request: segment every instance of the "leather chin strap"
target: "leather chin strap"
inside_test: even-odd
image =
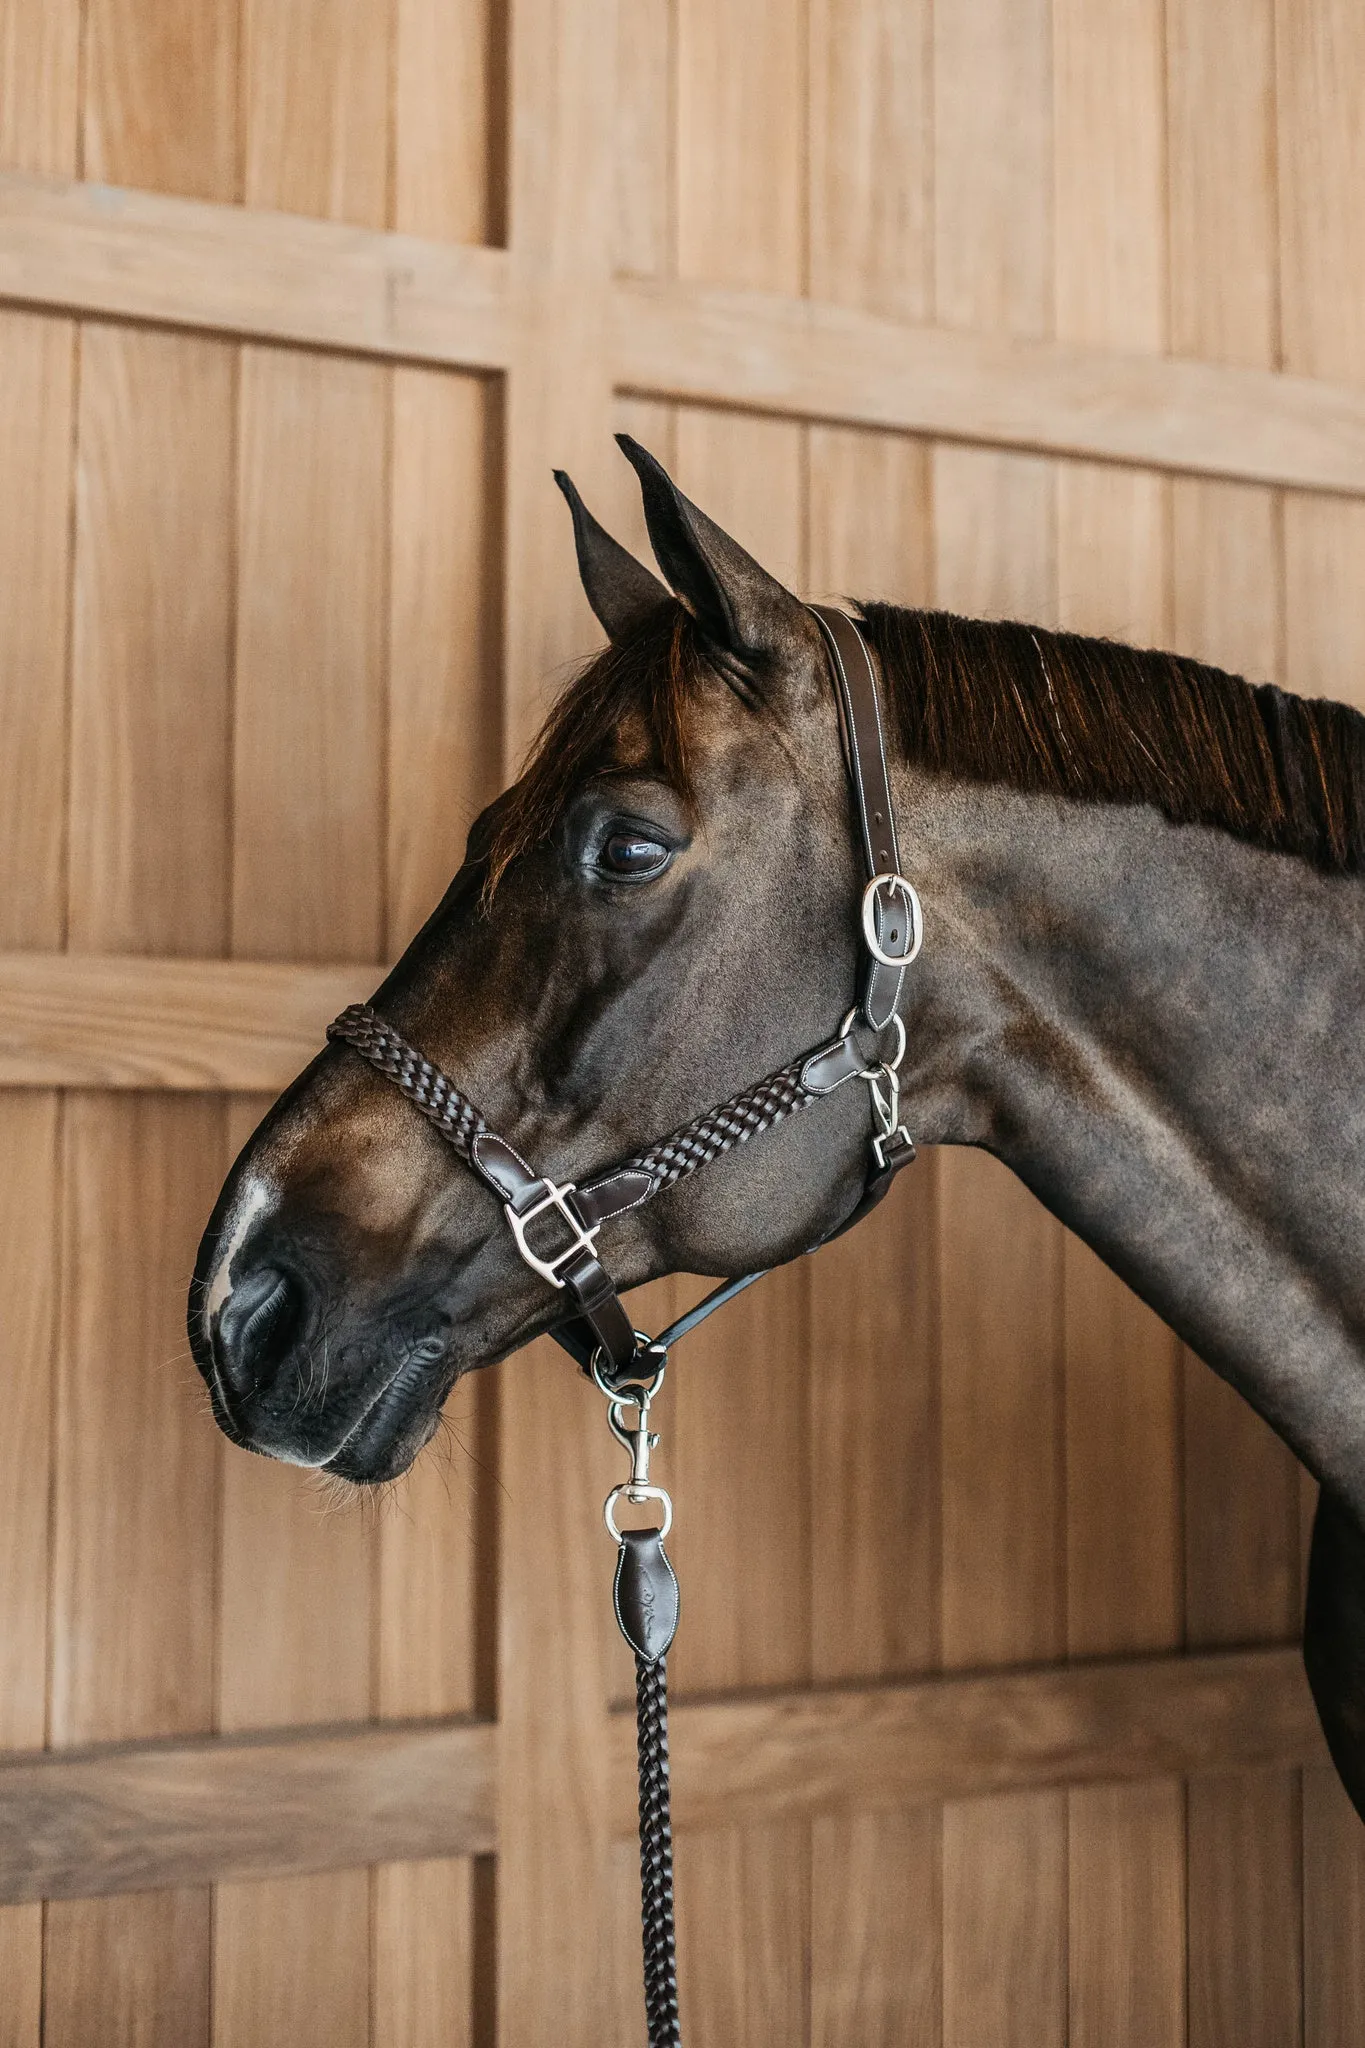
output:
[[[826,644],[868,880],[862,900],[862,939],[869,958],[860,1002],[845,1020],[839,1035],[577,1187],[540,1176],[487,1122],[470,1099],[367,1004],[350,1006],[329,1028],[328,1039],[347,1043],[403,1092],[501,1201],[520,1255],[548,1284],[564,1292],[572,1310],[550,1333],[587,1371],[616,1387],[655,1370],[671,1344],[763,1274],[756,1272],[725,1282],[655,1340],[637,1334],[596,1247],[602,1225],[644,1204],[690,1173],[856,1078],[868,1084],[878,1129],[872,1139],[863,1193],[853,1211],[828,1237],[852,1227],[884,1196],[898,1171],[913,1160],[916,1150],[899,1116],[898,1068],[906,1037],[897,1009],[906,968],[919,952],[923,923],[917,894],[901,871],[892,806],[879,688],[869,650],[853,618],[832,607],[812,607]],[[898,1040],[889,1061],[880,1049],[888,1029]]]

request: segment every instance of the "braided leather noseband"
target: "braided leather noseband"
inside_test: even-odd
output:
[[[919,899],[899,866],[878,687],[870,652],[854,620],[839,610],[813,606],[827,649],[868,880],[862,899],[861,934],[868,959],[860,1003],[846,1015],[838,1035],[580,1185],[560,1184],[535,1172],[451,1079],[414,1048],[368,1004],[348,1007],[329,1029],[328,1038],[347,1043],[399,1089],[501,1201],[519,1253],[536,1273],[570,1299],[573,1312],[551,1332],[607,1394],[609,1426],[631,1456],[631,1477],[608,1495],[605,1520],[619,1548],[613,1601],[618,1622],[636,1657],[642,1909],[646,2013],[650,2048],[678,2048],[679,2040],[667,1738],[666,1657],[679,1621],[678,1585],[662,1548],[673,1512],[666,1492],[649,1483],[650,1404],[662,1381],[671,1344],[761,1274],[725,1282],[654,1340],[635,1331],[596,1248],[601,1227],[853,1078],[868,1083],[876,1125],[861,1199],[839,1230],[861,1219],[916,1153],[900,1117],[898,1072],[906,1035],[897,1008],[905,969],[918,953],[923,933]],[[660,1529],[618,1529],[614,1510],[621,1497],[663,1507]],[[894,1031],[895,1049],[889,1058],[877,1051],[887,1030]],[[636,1410],[635,1427],[625,1427],[625,1409]]]

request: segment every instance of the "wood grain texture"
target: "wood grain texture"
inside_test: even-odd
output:
[[[0,311],[0,477],[0,585],[6,593],[0,612],[0,727],[6,738],[0,757],[0,945],[33,947],[60,945],[65,925],[64,857],[71,473],[75,340],[71,322]]]
[[[676,251],[676,76],[678,11],[672,0],[642,0],[618,10],[616,58],[616,112],[614,122],[614,206],[613,269],[621,274],[652,278],[672,274]]]
[[[1279,234],[1282,351],[1285,365],[1303,374],[1359,381],[1365,373],[1365,283],[1355,258],[1362,230],[1361,192],[1365,185],[1365,131],[1360,118],[1359,81],[1365,70],[1365,15],[1349,0],[1275,0],[1275,70],[1278,114]]]
[[[928,318],[932,305],[931,208],[932,96],[930,56],[931,7],[922,0],[812,0],[808,30],[809,132],[807,179],[808,288],[814,297],[914,322]]]
[[[595,335],[595,362],[608,347],[615,384],[635,391],[960,439],[1355,495],[1365,493],[1365,399],[1346,381],[935,326],[918,327],[853,308],[764,292],[634,279],[600,290],[586,307],[579,293],[520,268],[499,250],[442,244],[274,213],[0,173],[0,300],[343,350],[352,354],[480,369],[505,367],[564,319],[582,320]]]
[[[1365,2035],[1365,1972],[1360,1965],[1365,1949],[1365,1830],[1332,1768],[1308,1768],[1302,1774],[1304,2048],[1345,2048]]]
[[[0,953],[0,1086],[175,1091],[280,1091],[320,1048],[327,1023],[348,1003],[364,999],[378,979],[374,965],[315,967],[307,964],[161,959],[110,954]]]
[[[468,1859],[383,1864],[373,1872],[373,1917],[374,1933],[372,2019],[374,2038],[386,2048],[476,2048],[476,2015],[472,1983],[475,1967],[474,1867]]]
[[[83,175],[101,181],[231,202],[239,196],[238,80],[238,4],[230,0],[90,0],[85,10]]]
[[[244,1739],[184,1741],[9,1758],[0,1763],[0,1811],[5,1816],[0,1859],[0,1899],[9,1904],[44,1898],[76,1898],[198,1885],[217,1879],[277,1878],[359,1865],[372,1860],[483,1854],[495,1845],[496,1736],[491,1724],[459,1721],[414,1723],[347,1731],[303,1729]]]
[[[675,1819],[680,1829],[719,1828],[727,1819],[770,1821],[850,1810],[897,1813],[933,1801],[986,1793],[1246,1771],[1320,1761],[1323,1745],[1297,1651],[1276,1649],[1219,1654],[1141,1658],[711,1701],[679,1701],[671,1755]],[[630,1783],[621,1781],[634,1733],[624,1716],[612,1725],[613,1813],[620,1834],[631,1828]]]
[[[49,1497],[58,1288],[60,1111],[57,1098],[46,1092],[26,1097],[0,1095],[0,1248],[0,1347],[9,1420],[0,1445],[0,1498],[5,1503],[0,1535],[0,1749],[41,1748],[46,1732],[50,1550]]]
[[[279,213],[0,172],[0,298],[168,325],[387,357],[477,367],[505,365],[522,321],[513,312],[508,259],[498,250],[436,243]]]
[[[1161,2044],[1181,2042],[1185,2034],[1185,1913],[1184,1794],[1181,1785],[1159,1780],[1138,1785],[1086,1789],[1069,1794],[1068,1883],[1070,1902],[1068,1952],[1069,2042]]]
[[[4,1989],[4,2003],[0,2010],[0,2048],[41,2048],[43,2011],[43,1909],[37,1902],[29,1905],[0,1907],[0,1984]]]
[[[212,2039],[216,2048],[370,2048],[370,1981],[368,1927],[369,1880],[366,1872],[349,1870],[302,1878],[219,1886],[215,1901],[215,1958]]]
[[[207,2048],[211,2038],[209,1983],[204,1965],[209,1945],[210,1897],[207,1891],[181,1889],[90,1901],[55,1901],[47,1908],[43,2041],[57,2048],[98,2041],[130,2048]]]
[[[950,1803],[943,1815],[943,2040],[961,2048],[1032,2048],[1038,2041],[1066,2039],[1066,1811],[1062,1795],[1044,1793]]]
[[[73,672],[69,937],[73,947],[118,952],[211,953],[223,950],[228,934],[227,863],[230,749],[228,652],[231,596],[233,387],[232,353],[209,341],[97,326],[83,335],[78,436]]]
[[[1299,1785],[1294,1772],[1269,1771],[1192,1782],[1188,1789],[1188,1872],[1189,1904],[1188,2021],[1190,2048],[1233,2048],[1233,2043],[1291,2047],[1303,2039]]]
[[[677,18],[677,248],[679,275],[721,284],[790,292],[802,290],[805,269],[802,162],[806,142],[803,15],[780,0],[733,0],[727,5],[694,4],[680,9]]]
[[[80,0],[0,0],[0,169],[73,177],[78,169],[81,14]]]
[[[384,226],[388,212],[389,108],[389,7],[358,0],[245,0],[243,15],[244,196],[247,206],[272,208],[372,227]]]
[[[476,243],[501,241],[506,221],[505,113],[498,100],[505,87],[505,17],[491,0],[393,0],[393,223],[399,230],[444,241]]]
[[[257,958],[379,958],[382,936],[382,793],[386,546],[385,486],[388,403],[385,372],[365,365],[251,348],[242,360],[238,603],[236,661],[232,951]]]
[[[499,511],[500,403],[496,387],[482,380],[414,369],[394,372],[389,627],[386,952],[395,958],[443,894],[462,859],[467,828],[499,788],[502,740],[498,686],[500,626]]]

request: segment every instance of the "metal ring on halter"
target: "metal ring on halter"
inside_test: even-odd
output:
[[[887,1060],[879,1060],[875,1066],[864,1068],[856,1078],[868,1078],[885,1070],[893,1072],[898,1069],[905,1054],[907,1040],[905,1024],[899,1014],[894,1012],[887,1022],[895,1027],[898,1039],[895,1055]],[[856,1007],[847,1012],[840,1026],[839,1037],[846,1040],[849,1036],[859,1013]]]
[[[864,890],[862,902],[862,924],[864,939],[869,951],[878,962],[892,968],[904,968],[916,959],[923,942],[923,913],[919,897],[912,884],[902,875],[885,872],[873,877]],[[875,917],[878,890],[883,887],[889,888],[893,896],[898,895],[905,901],[910,923],[910,943],[905,953],[897,955],[888,954],[882,947],[876,932]]]
[[[657,1533],[661,1541],[668,1536],[672,1523],[672,1505],[670,1495],[662,1488],[651,1485],[632,1486],[631,1482],[627,1481],[615,1486],[608,1495],[604,1504],[604,1518],[608,1531],[619,1547],[624,1543],[624,1535],[617,1527],[614,1516],[614,1507],[619,1498],[626,1497],[636,1504],[650,1498],[661,1503],[664,1517],[662,1526]]]
[[[589,1369],[594,1383],[611,1404],[622,1402],[639,1407],[629,1391],[633,1387],[643,1394],[646,1407],[657,1394],[663,1382],[667,1367],[667,1351],[657,1352],[653,1340],[637,1329],[634,1334],[641,1352],[654,1351],[661,1361],[651,1379],[636,1378],[625,1381],[618,1386],[603,1378],[601,1368],[604,1361],[603,1347],[599,1344],[593,1352]]]

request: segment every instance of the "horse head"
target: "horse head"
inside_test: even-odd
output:
[[[610,642],[558,701],[520,779],[475,822],[460,873],[374,998],[383,1017],[476,1101],[494,1128],[558,1182],[572,1181],[739,1090],[834,1030],[854,991],[859,877],[835,708],[820,631],[812,614],[674,486],[644,449],[621,437],[642,485],[649,534],[668,589],[599,527],[564,476],[586,594]],[[234,1164],[202,1241],[189,1307],[190,1341],[222,1428],[246,1447],[365,1482],[401,1473],[430,1436],[456,1377],[522,1346],[564,1314],[562,1301],[518,1256],[494,1194],[456,1164],[440,1136],[344,1043],[322,1051],[267,1115]],[[728,1277],[791,1257],[816,1242],[856,1206],[863,1184],[869,1112],[847,1089],[814,1119],[801,1119],[610,1228],[610,1265],[622,1287],[677,1269]]]

